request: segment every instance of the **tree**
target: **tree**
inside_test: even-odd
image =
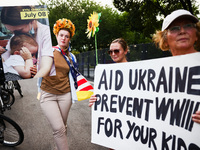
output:
[[[102,20],[99,27],[100,29],[97,35],[98,42],[98,49],[104,48],[108,47],[108,46],[113,39],[117,38],[122,36],[123,23],[119,21],[120,19],[120,14],[110,8],[101,6],[95,2],[87,0],[67,0],[63,1],[59,0],[49,0],[45,1],[45,3],[41,1],[41,4],[46,4],[49,11],[49,18],[50,28],[52,29],[55,22],[57,20],[61,18],[66,18],[71,20],[74,24],[76,29],[75,34],[75,36],[73,37],[71,42],[72,48],[81,52],[87,51],[94,50],[94,38],[88,39],[86,35],[87,23],[88,16],[94,11],[102,14],[100,20]],[[55,37],[52,31],[51,30],[53,41],[53,45],[57,44]]]
[[[127,20],[130,25],[130,30],[135,32],[139,32],[140,33],[146,37],[150,37],[154,33],[156,29],[160,29],[161,28],[162,18],[166,16],[171,12],[175,10],[180,8],[188,10],[193,14],[195,15],[199,14],[198,5],[197,7],[196,0],[114,0],[113,4],[119,11],[128,13],[127,14]]]

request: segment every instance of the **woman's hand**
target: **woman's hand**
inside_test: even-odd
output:
[[[5,51],[6,53],[5,47],[4,49],[1,45],[0,47],[0,55],[4,53]]]
[[[31,77],[33,77],[37,74],[37,70],[36,65],[33,65],[33,67],[30,67]]]
[[[196,111],[196,113],[192,115],[192,120],[195,122],[200,124],[200,111]]]
[[[95,101],[96,103],[97,97],[96,99],[96,95],[92,95],[90,98],[89,103],[89,107],[91,107],[92,106]]]
[[[23,47],[22,48],[20,51],[20,56],[25,60],[32,59],[32,56],[29,50],[27,49],[29,48]]]

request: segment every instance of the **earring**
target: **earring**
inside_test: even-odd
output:
[[[70,53],[71,51],[71,40],[69,43],[69,48],[68,49]]]
[[[35,33],[33,26],[32,26],[31,30],[28,32],[32,35],[36,34]]]

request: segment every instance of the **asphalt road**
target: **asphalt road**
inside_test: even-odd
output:
[[[11,110],[7,110],[4,114],[12,119],[18,123],[22,129],[24,133],[24,140],[22,144],[16,147],[7,147],[0,145],[0,150],[54,150],[54,143],[52,134],[52,130],[46,118],[43,114],[38,100],[36,98],[37,92],[36,79],[27,79],[25,80],[20,80],[19,82],[21,86],[23,93],[24,97],[21,98],[18,92],[15,89],[15,93],[14,93],[16,101],[12,106]],[[69,148],[71,150],[107,150],[107,148],[91,143],[91,108],[88,107],[88,100],[84,100],[73,104],[69,114],[67,132]]]

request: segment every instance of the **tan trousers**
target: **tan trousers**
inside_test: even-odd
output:
[[[71,107],[72,103],[71,96],[71,92],[65,93],[67,94],[57,95],[53,94],[45,92],[46,91],[41,91],[41,93],[40,104],[43,112],[46,116],[52,128],[53,132],[53,134],[57,148],[59,150],[68,150],[67,136],[66,133],[66,125],[69,111]]]

